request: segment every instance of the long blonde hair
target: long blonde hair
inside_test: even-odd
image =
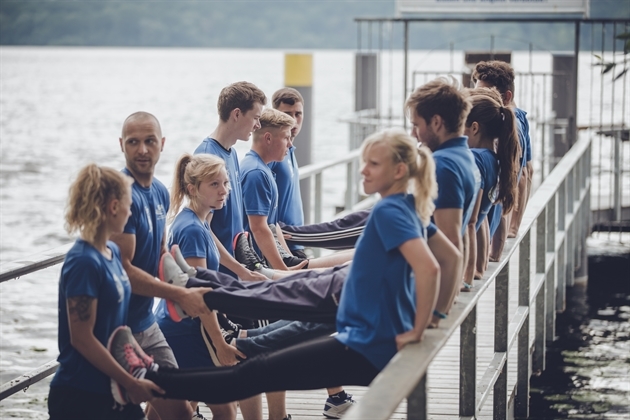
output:
[[[92,162],[80,170],[75,181],[70,185],[65,217],[65,228],[70,235],[78,231],[83,238],[89,242],[93,242],[98,231],[106,219],[107,206],[112,199],[121,200],[125,194],[129,194],[133,179],[116,170],[106,167],[100,167]]]
[[[410,190],[409,181],[413,181],[413,192],[415,200],[415,208],[425,228],[429,223],[435,207],[434,201],[437,196],[437,185],[435,171],[435,163],[431,154],[426,147],[418,147],[417,141],[400,129],[390,129],[370,135],[363,143],[363,157],[369,148],[376,144],[384,144],[390,149],[393,162],[406,164],[408,175],[399,182],[406,184],[406,189]]]
[[[217,177],[221,170],[225,168],[225,162],[220,157],[209,154],[200,154],[196,155],[184,154],[180,158],[176,164],[175,170],[175,174],[171,191],[170,206],[168,217],[170,223],[179,212],[185,198],[193,202],[196,197],[192,196],[188,189],[188,185],[193,185],[196,189],[204,181]]]

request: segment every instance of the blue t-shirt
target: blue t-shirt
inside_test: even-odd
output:
[[[396,335],[413,329],[416,309],[415,285],[411,267],[400,252],[399,247],[409,240],[423,236],[423,229],[414,208],[413,195],[395,194],[384,198],[377,203],[370,215],[366,226],[355,247],[355,257],[343,289],[337,315],[337,340],[366,357],[377,368],[382,370],[397,351],[395,340]]]
[[[124,229],[124,233],[135,235],[135,250],[132,265],[155,277],[158,273],[159,260],[163,250],[163,242],[165,233],[166,217],[169,207],[169,193],[165,186],[158,180],[154,178],[151,185],[148,189],[136,182],[132,183],[132,196],[131,215]],[[144,331],[156,321],[153,312],[153,297],[149,297],[132,294],[129,307],[128,325],[134,334]],[[126,168],[122,170],[126,175],[133,176]]]
[[[219,252],[213,239],[209,232],[208,222],[202,222],[190,208],[184,208],[176,217],[170,229],[168,244],[169,248],[174,244],[178,245],[184,258],[206,258],[206,268],[216,271],[219,269]],[[166,303],[163,299],[159,304],[155,314],[161,330],[167,339],[173,337],[188,335],[200,336],[200,318],[187,318],[175,323],[168,314]],[[185,362],[187,355],[181,353],[181,349],[177,347],[178,351],[174,354],[180,367],[187,366]]]
[[[463,209],[462,231],[463,235],[471,215],[479,189],[480,182],[480,175],[471,152],[467,143],[467,137],[463,136],[451,139],[443,143],[432,153],[436,164],[436,178],[438,186],[438,196],[435,202],[436,209]]]
[[[213,232],[219,241],[226,249],[231,254],[233,254],[233,241],[235,236],[239,233],[244,231],[244,220],[241,184],[240,169],[237,153],[235,149],[226,150],[215,139],[207,138],[197,147],[193,154],[198,154],[205,153],[214,155],[222,158],[225,162],[231,188],[229,197],[222,209],[214,211],[210,226]],[[221,265],[219,271],[232,275],[236,278],[236,275]]]
[[[67,254],[60,274],[58,305],[58,345],[60,353],[58,359],[60,366],[51,382],[51,386],[67,386],[98,394],[110,394],[110,378],[95,367],[76,350],[71,344],[70,331],[67,312],[67,299],[79,296],[87,296],[97,299],[97,310],[93,333],[97,340],[106,348],[110,336],[117,327],[126,324],[131,288],[128,277],[122,266],[119,248],[114,242],[106,242],[113,256],[110,261],[90,244],[79,238]]]
[[[247,216],[252,215],[267,216],[267,224],[276,224],[278,220],[278,190],[275,182],[273,173],[256,152],[250,149],[241,162],[242,172],[241,182],[243,197],[244,211]],[[249,223],[246,217],[245,222],[246,229],[250,230]],[[259,250],[254,239],[254,245],[257,252]]]
[[[521,162],[521,166],[525,166],[526,163],[532,160],[531,140],[529,132],[529,124],[527,118],[527,112],[519,108],[513,108],[516,118],[517,126],[517,131],[522,151]]]
[[[304,223],[304,216],[300,188],[299,171],[297,161],[295,155],[295,146],[291,146],[284,160],[280,162],[270,162],[268,166],[272,171],[274,175],[278,191],[278,220],[287,225],[296,226],[302,226]],[[289,245],[290,249],[303,249],[302,245]]]
[[[479,189],[484,191],[480,206],[478,218],[476,224],[476,229],[478,230],[483,221],[487,216],[489,211],[496,199],[498,191],[499,161],[496,154],[491,150],[483,148],[471,148],[480,175],[481,181]]]

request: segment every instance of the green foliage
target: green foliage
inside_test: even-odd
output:
[[[623,52],[624,58],[621,60],[617,59],[617,57],[613,57],[613,61],[605,61],[600,55],[594,54],[594,57],[599,61],[592,66],[602,67],[601,73],[604,74],[609,73],[619,65],[627,63],[625,56],[630,53],[630,31],[628,31],[616,36],[616,39],[621,41],[625,40]],[[625,65],[625,68],[618,73],[613,77],[613,81],[617,81],[627,73],[628,69]]]

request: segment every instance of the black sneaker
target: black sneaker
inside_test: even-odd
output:
[[[144,356],[152,361],[140,348],[140,355],[137,351],[138,345],[129,327],[123,326],[119,326],[110,336],[107,347],[110,353],[114,358],[123,368],[127,372],[136,378],[144,378],[147,371],[147,367]],[[115,401],[121,405],[125,405],[130,402],[127,392],[124,388],[113,379],[111,379],[111,391]]]
[[[222,366],[219,360],[217,350],[210,336],[202,324],[201,329],[202,335],[212,361],[216,367]],[[223,338],[228,345],[231,345],[235,338],[233,334],[221,328],[221,333]]]
[[[255,251],[248,232],[240,232],[235,237],[233,242],[234,256],[237,261],[245,266],[248,270],[253,271],[258,270],[264,267],[264,262]]]
[[[221,313],[217,313],[217,316],[220,327],[229,333],[233,335],[234,338],[238,338],[242,329],[243,329],[242,325],[235,323],[223,314]]]

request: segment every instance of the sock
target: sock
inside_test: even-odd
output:
[[[262,267],[262,268],[255,270],[257,271],[265,276],[270,279],[273,279],[274,273],[274,271],[273,270],[266,267]]]
[[[347,395],[345,391],[346,390],[343,390],[339,392],[331,395],[329,395],[329,398],[344,400],[347,399]]]

